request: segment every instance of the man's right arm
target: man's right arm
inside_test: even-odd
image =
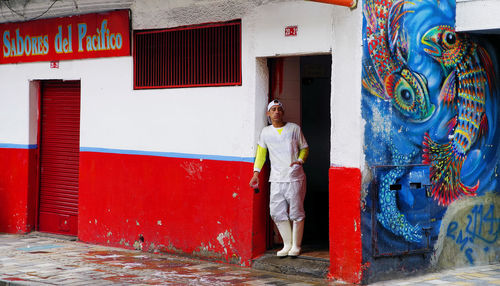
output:
[[[258,145],[257,144],[256,159],[255,157],[254,168],[254,172],[260,172],[265,162],[267,153],[267,149]]]
[[[267,149],[258,145],[257,144],[257,149],[256,156],[254,164],[254,169],[253,176],[250,182],[250,187],[254,188],[258,188],[259,182],[258,176],[264,164],[266,159]]]

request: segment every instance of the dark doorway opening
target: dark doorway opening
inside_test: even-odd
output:
[[[304,135],[307,139],[310,148],[308,160],[304,167],[307,177],[307,193],[305,201],[306,219],[307,226],[304,233],[303,244],[308,245],[316,249],[328,250],[329,234],[329,200],[328,187],[329,183],[328,172],[330,164],[330,134],[331,130],[330,105],[331,83],[331,55],[313,56],[301,57],[300,61],[301,79],[301,95],[302,127]]]
[[[328,189],[329,183],[328,172],[330,164],[330,127],[331,123],[330,112],[331,77],[332,62],[331,55],[271,58],[267,60],[270,74],[269,99],[281,99],[285,107],[285,121],[298,123],[301,127],[310,147],[309,157],[304,167],[307,178],[307,192],[304,205],[306,213],[305,226],[302,247],[302,255],[329,260],[328,246],[329,242],[329,198]],[[269,237],[268,249],[276,249],[282,245],[275,224],[269,221],[274,231],[270,231],[271,237]]]

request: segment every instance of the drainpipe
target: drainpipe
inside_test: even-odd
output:
[[[309,0],[309,1],[325,3],[329,4],[338,5],[344,6],[352,8],[355,8],[357,4],[357,0]]]

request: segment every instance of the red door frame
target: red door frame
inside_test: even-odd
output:
[[[35,153],[36,163],[35,162],[36,170],[36,176],[34,181],[29,183],[34,183],[34,189],[36,190],[35,194],[35,228],[38,232],[39,220],[39,207],[40,185],[40,174],[41,176],[40,160],[41,132],[41,104],[42,100],[41,99],[42,95],[41,90],[42,81],[36,81],[35,83],[37,89],[36,93],[37,99],[37,130],[36,149]]]

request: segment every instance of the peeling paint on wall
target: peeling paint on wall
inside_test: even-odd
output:
[[[123,239],[120,239],[119,244],[120,245],[127,247],[131,245],[130,244],[125,238],[121,238]],[[109,244],[109,241],[108,242]]]
[[[235,242],[234,238],[232,235],[231,231],[227,230],[223,233],[221,233],[217,236],[217,240],[219,243],[223,248],[225,253],[227,254],[228,252],[228,248],[232,250],[234,249],[233,243]]]
[[[139,241],[134,241],[133,247],[135,248],[133,249],[139,250],[143,250],[143,243]]]
[[[190,161],[188,162],[184,162],[181,167],[186,171],[187,175],[186,174],[187,179],[192,180],[202,180],[203,165],[200,163],[194,161]]]

